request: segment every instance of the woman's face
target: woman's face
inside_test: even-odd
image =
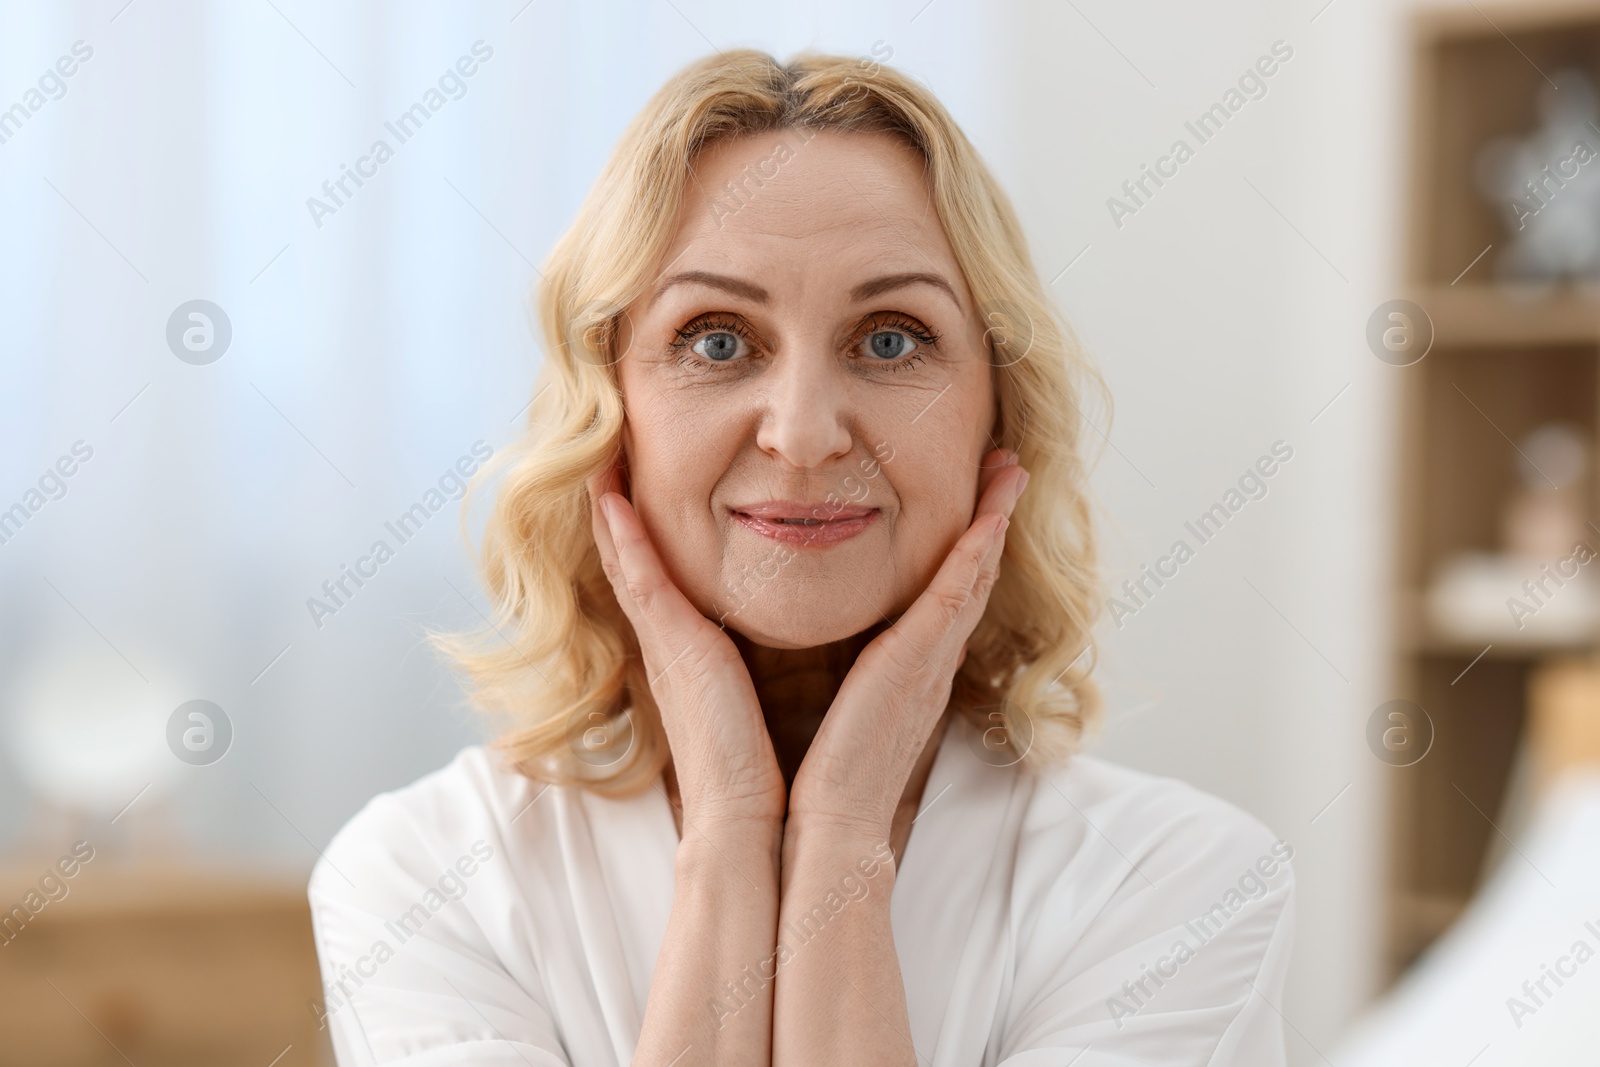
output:
[[[928,193],[917,153],[885,134],[790,130],[725,139],[701,155],[681,208],[676,236],[654,281],[621,319],[617,368],[626,411],[623,439],[631,499],[675,583],[703,614],[770,648],[806,648],[844,639],[905,611],[929,582],[974,515],[981,458],[994,447],[995,393],[984,330]]]

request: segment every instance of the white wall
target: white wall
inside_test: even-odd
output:
[[[1393,373],[1366,349],[1362,333],[1372,308],[1395,293],[1402,99],[1395,8],[1375,0],[1304,4],[1040,2],[1015,4],[1008,83],[1014,98],[1001,167],[1034,239],[1039,268],[1054,284],[1059,303],[1108,377],[1116,408],[1097,481],[1110,519],[1106,566],[1116,585],[1184,538],[1198,550],[1135,614],[1103,629],[1111,707],[1100,755],[1188,780],[1248,808],[1295,847],[1300,906],[1294,974],[1283,1010],[1295,1063],[1315,1063],[1376,982],[1384,796],[1361,730],[1386,693],[1386,555],[1391,537],[1390,431]],[[1185,528],[1279,439],[1294,447],[1293,458],[1203,547]],[[1207,143],[1185,129],[1280,39],[1294,53]],[[1130,216],[1115,222],[1106,202],[1182,137],[1196,152]]]

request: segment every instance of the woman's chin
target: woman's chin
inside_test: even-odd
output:
[[[820,594],[809,603],[798,603],[792,599],[773,598],[769,603],[741,602],[730,596],[706,615],[755,644],[774,649],[792,649],[811,648],[843,640],[859,633],[885,618],[882,614],[871,610],[868,601],[852,595],[853,605],[844,605]]]

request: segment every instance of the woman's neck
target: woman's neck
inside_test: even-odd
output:
[[[757,645],[730,629],[729,634],[741,654],[752,679],[787,788],[792,788],[794,777],[814,737],[859,653],[890,624],[884,621],[859,634],[828,645],[796,650],[775,649]],[[909,777],[894,816],[889,842],[897,865],[903,855],[932,766],[950,720],[948,707],[932,732]],[[669,761],[664,771],[664,786],[679,836],[684,832],[674,765]]]
[[[741,655],[756,691],[786,786],[791,786],[798,768],[855,660],[866,645],[890,624],[881,622],[858,634],[826,645],[800,649],[778,649],[759,645],[730,629],[729,634]]]

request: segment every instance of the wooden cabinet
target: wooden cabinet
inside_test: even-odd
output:
[[[11,856],[0,876],[0,908],[22,904],[31,889],[47,902],[19,930],[16,916],[0,938],[0,1067],[88,1067],[92,1065],[160,1064],[164,1067],[332,1067],[331,1046],[310,1005],[323,1003],[303,879],[261,878],[181,867],[123,866],[100,854],[70,877],[48,884],[54,900],[39,892],[41,878],[55,867],[54,855],[29,862]]]
[[[1398,696],[1421,705],[1433,724],[1434,742],[1424,759],[1385,770],[1393,787],[1393,827],[1388,918],[1389,975],[1396,975],[1457,916],[1480,883],[1526,731],[1529,684],[1542,664],[1563,654],[1594,652],[1597,634],[1585,631],[1549,640],[1471,638],[1441,632],[1424,606],[1441,567],[1454,557],[1500,550],[1505,503],[1517,487],[1522,442],[1538,426],[1560,421],[1579,430],[1589,452],[1585,538],[1600,551],[1600,458],[1593,453],[1600,407],[1600,278],[1544,284],[1499,280],[1500,257],[1508,255],[1507,205],[1483,193],[1481,148],[1494,137],[1524,137],[1547,121],[1539,101],[1560,71],[1579,68],[1600,85],[1600,2],[1478,3],[1419,11],[1412,19],[1413,82],[1404,296],[1428,312],[1434,340],[1424,359],[1393,370],[1402,379],[1396,612]],[[1588,132],[1589,144],[1600,150],[1599,125]]]

